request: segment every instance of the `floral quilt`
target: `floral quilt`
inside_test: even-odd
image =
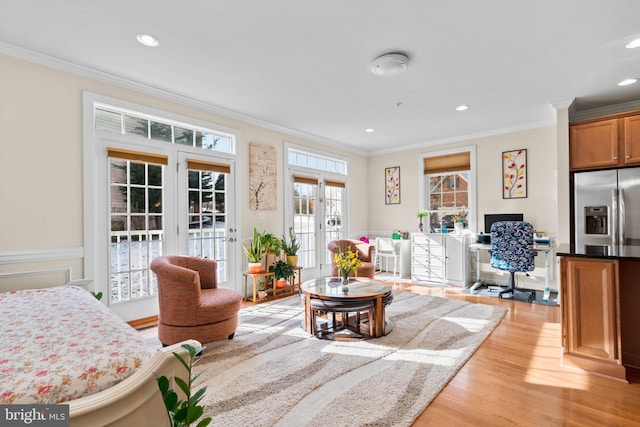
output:
[[[0,293],[0,381],[0,404],[32,403],[41,404],[67,402],[110,387],[131,375],[157,351],[132,328],[84,289],[72,286],[25,290]]]

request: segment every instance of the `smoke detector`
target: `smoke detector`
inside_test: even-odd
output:
[[[409,62],[408,56],[402,53],[387,53],[376,58],[371,65],[371,70],[375,75],[382,76],[392,76],[404,72]]]

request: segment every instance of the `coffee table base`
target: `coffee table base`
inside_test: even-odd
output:
[[[369,333],[369,321],[367,313],[361,313],[359,324],[357,321],[357,316],[353,313],[349,313],[347,325],[344,324],[343,315],[346,313],[326,313],[328,314],[316,316],[315,322],[316,322],[317,331],[315,336],[320,339],[339,341],[352,341],[365,340],[373,338]],[[385,318],[385,330],[383,335],[390,333],[393,328],[393,324],[391,320]],[[334,316],[336,316],[335,327],[332,317]],[[304,329],[305,325],[303,320],[300,325]]]

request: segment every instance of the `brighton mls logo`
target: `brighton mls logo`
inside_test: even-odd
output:
[[[17,404],[0,405],[0,426],[24,426],[69,427],[69,406],[64,404],[39,405]]]

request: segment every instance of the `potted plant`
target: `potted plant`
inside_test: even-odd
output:
[[[273,272],[276,282],[276,288],[281,288],[285,287],[288,281],[293,275],[294,269],[292,265],[285,261],[278,260],[275,265],[270,267],[269,271]]]
[[[300,245],[294,232],[291,226],[289,229],[289,241],[284,235],[281,240],[281,245],[282,249],[286,256],[287,262],[293,266],[297,266],[298,258],[297,253],[300,247]]]
[[[418,223],[419,231],[421,232],[425,231],[424,230],[423,218],[429,215],[428,211],[426,210],[419,210],[417,217],[419,220],[419,225]]]
[[[264,252],[267,256],[265,260],[265,270],[267,270],[268,266],[271,265],[271,260],[269,254],[274,254],[273,263],[280,257],[281,248],[281,244],[280,239],[273,234],[265,231],[261,234],[261,238],[264,249]]]
[[[248,247],[244,243],[243,246],[244,251],[247,256],[249,262],[248,267],[248,272],[252,274],[258,273],[262,271],[262,258],[265,252],[265,248],[263,242],[262,237],[254,227],[253,234],[253,240]]]

